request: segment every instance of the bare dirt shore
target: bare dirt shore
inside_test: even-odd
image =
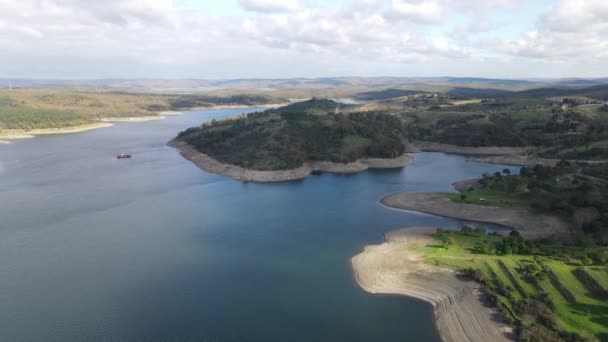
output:
[[[533,167],[538,164],[552,167],[556,166],[560,161],[559,159],[551,159],[538,157],[530,155],[506,155],[502,156],[474,157],[466,159],[473,162],[492,164],[497,164],[519,166]],[[572,163],[582,163],[594,165],[599,164],[603,164],[607,162],[606,160],[567,160]]]
[[[405,154],[397,158],[388,159],[372,158],[358,160],[350,163],[316,162],[308,162],[297,168],[287,170],[267,171],[263,171],[248,169],[235,165],[222,163],[207,155],[200,152],[185,142],[174,139],[167,145],[176,148],[185,159],[189,160],[202,169],[208,172],[219,174],[236,180],[256,182],[281,182],[302,179],[308,176],[313,172],[354,173],[363,171],[372,168],[398,168],[403,167],[410,163],[412,158]]]
[[[538,164],[552,167],[556,166],[559,161],[558,159],[550,159],[537,157],[526,155],[501,155],[503,156],[498,156],[476,157],[468,158],[469,161],[481,163],[507,165],[532,167]]]
[[[511,328],[497,320],[498,314],[495,310],[484,304],[484,297],[477,283],[460,278],[453,272],[426,264],[422,259],[422,247],[433,242],[432,234],[436,233],[436,228],[402,228],[385,234],[386,242],[380,245],[366,246],[363,252],[353,257],[351,261],[356,281],[366,291],[372,293],[395,294],[410,296],[428,302],[433,306],[437,329],[442,339],[447,342],[477,341],[481,342],[494,341],[511,341]]]
[[[157,115],[155,116],[150,116],[128,117],[108,117],[100,119],[103,122],[140,122],[153,121],[165,119],[165,117],[163,116]]]
[[[525,238],[532,239],[555,238],[566,236],[570,232],[571,224],[558,217],[545,214],[535,213],[530,209],[518,207],[501,207],[486,205],[479,205],[455,202],[449,199],[445,194],[437,193],[423,193],[403,192],[390,195],[380,200],[384,205],[394,208],[465,220],[498,224],[518,230]]]
[[[416,142],[415,146],[422,151],[439,152],[458,154],[489,156],[506,155],[523,155],[530,149],[521,147],[470,147],[453,145],[427,142]]]
[[[16,139],[31,138],[40,135],[63,134],[82,132],[90,130],[112,126],[112,123],[94,123],[91,124],[59,128],[38,129],[26,130],[10,129],[4,130],[0,130],[0,138],[5,139]]]

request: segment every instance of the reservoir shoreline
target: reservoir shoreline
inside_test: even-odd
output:
[[[496,311],[485,304],[486,300],[479,284],[459,277],[452,271],[429,265],[422,258],[420,248],[432,243],[436,228],[420,227],[411,227],[390,231],[385,234],[385,243],[365,246],[363,251],[350,259],[356,283],[364,290],[370,293],[395,294],[416,298],[431,304],[434,312],[436,328],[442,340],[448,342],[471,341],[512,341],[512,328],[493,318],[498,316]]]
[[[22,129],[0,129],[0,145],[7,145],[11,143],[9,140],[33,138],[37,136],[61,134],[67,134],[78,133],[101,128],[111,127],[113,122],[143,122],[160,120],[165,119],[165,116],[176,115],[181,115],[183,111],[202,110],[206,110],[248,108],[270,108],[283,105],[284,104],[271,104],[267,105],[252,106],[246,105],[220,105],[207,107],[185,108],[178,111],[164,111],[158,112],[158,115],[147,115],[131,117],[106,117],[98,119],[98,121],[88,124],[63,127],[56,127],[26,130]]]
[[[396,158],[367,158],[361,159],[348,163],[339,163],[324,161],[306,162],[301,166],[294,169],[270,171],[264,171],[248,169],[235,165],[223,163],[197,150],[192,146],[178,139],[174,139],[166,144],[178,150],[183,157],[193,163],[202,170],[213,173],[222,175],[229,178],[241,181],[266,183],[273,182],[283,182],[303,179],[315,172],[342,173],[356,173],[371,169],[401,168],[411,163],[413,158],[406,154]]]
[[[533,213],[530,209],[513,207],[501,207],[452,202],[446,195],[441,193],[405,192],[400,192],[383,197],[380,202],[384,205],[392,208],[419,212],[434,215],[464,220],[497,224],[518,230],[523,236],[529,239],[538,239],[560,237],[569,233],[569,224],[559,217],[545,214]]]
[[[0,138],[9,140],[10,139],[23,139],[32,138],[41,135],[45,135],[66,134],[83,132],[96,129],[110,127],[114,125],[112,123],[102,122],[89,124],[57,128],[33,129],[32,130],[12,129],[0,130]]]

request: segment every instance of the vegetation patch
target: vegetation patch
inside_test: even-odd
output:
[[[588,166],[562,161],[554,167],[549,167],[538,165],[532,168],[522,167],[518,175],[512,175],[509,169],[491,174],[485,174],[479,181],[467,191],[457,194],[448,194],[449,198],[455,202],[472,203],[481,205],[518,206],[562,217],[563,219],[571,222],[579,241],[589,238],[602,245],[608,245],[608,188],[606,181],[581,174],[581,170]]]
[[[525,240],[516,231],[505,237],[486,233],[482,228],[475,229],[465,226],[459,232],[439,229],[435,237],[437,243],[424,248],[424,259],[430,264],[461,271],[464,275],[480,283],[490,299],[507,321],[516,326],[519,339],[523,341],[586,341],[605,340],[608,335],[608,301],[602,298],[608,278],[608,269],[602,256],[608,251],[603,247],[548,244]]]
[[[227,120],[214,121],[199,127],[194,127],[180,133],[177,138],[186,142],[202,152],[221,162],[258,170],[280,170],[297,168],[307,161],[327,161],[345,163],[368,157],[383,158],[394,158],[403,154],[405,150],[399,119],[383,113],[369,112],[339,113],[340,104],[330,100],[313,99],[279,108],[245,115]]]

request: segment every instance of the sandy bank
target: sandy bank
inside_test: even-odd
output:
[[[399,168],[411,163],[411,157],[407,155],[403,155],[397,158],[389,159],[371,158],[358,160],[347,164],[328,162],[308,162],[297,168],[288,170],[266,171],[253,170],[234,165],[222,163],[205,154],[198,151],[187,143],[174,139],[167,144],[170,146],[176,148],[185,159],[189,160],[202,169],[208,172],[219,174],[236,180],[256,182],[281,182],[302,179],[308,176],[313,172],[354,173],[363,171],[372,168]]]
[[[420,299],[430,303],[433,307],[438,331],[442,339],[447,342],[476,341],[482,342],[493,341],[508,341],[510,328],[494,320],[497,315],[496,311],[483,304],[483,297],[478,284],[459,278],[455,273],[423,263],[421,247],[433,242],[432,235],[436,230],[433,228],[405,228],[390,232],[385,235],[386,242],[380,245],[366,246],[363,252],[353,257],[351,261],[357,283],[369,293],[400,294]]]
[[[163,116],[143,116],[139,117],[108,117],[100,119],[100,121],[107,122],[140,122],[153,121],[165,119],[165,117]]]
[[[445,194],[431,193],[419,193],[403,192],[390,195],[380,200],[384,205],[394,208],[465,220],[498,224],[516,229],[525,237],[529,239],[536,239],[556,237],[563,237],[571,231],[569,223],[558,217],[545,214],[535,213],[531,209],[518,207],[499,207],[487,205],[479,205],[455,202],[451,201]]]
[[[38,135],[65,134],[82,132],[90,130],[112,126],[112,123],[95,123],[93,124],[82,125],[60,128],[37,129],[27,130],[14,130],[10,129],[6,130],[0,130],[0,138],[5,139],[16,139],[31,138]]]
[[[439,152],[459,154],[478,155],[485,155],[489,156],[500,155],[524,155],[528,150],[528,148],[516,147],[469,147],[445,144],[426,142],[418,142],[414,145],[422,151]]]
[[[169,115],[181,115],[184,113],[180,111],[162,111],[158,114],[162,116]]]
[[[0,141],[0,145],[1,145],[5,144],[3,145],[10,144],[10,142],[9,141],[1,140]]]

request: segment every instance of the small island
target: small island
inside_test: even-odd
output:
[[[371,168],[398,168],[407,165],[411,159],[405,152],[402,125],[397,117],[379,112],[354,112],[351,107],[331,100],[313,99],[288,105],[280,108],[247,114],[219,121],[214,121],[182,131],[169,145],[178,149],[182,155],[206,171],[221,174],[237,180],[260,182],[276,182],[302,179],[314,172],[355,173]]]

